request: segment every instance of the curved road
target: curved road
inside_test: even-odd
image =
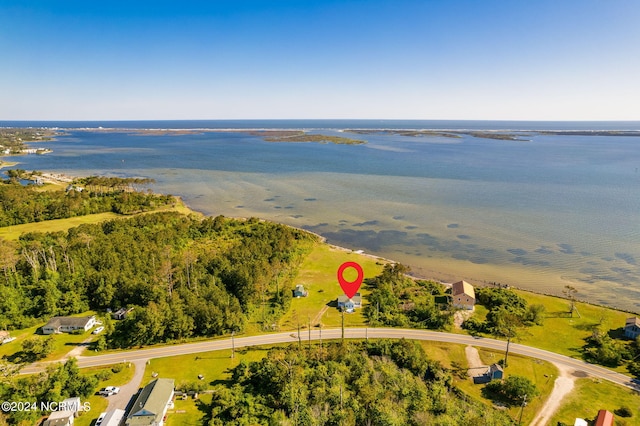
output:
[[[178,355],[198,353],[232,348],[232,339],[225,339],[127,351],[109,354],[92,356],[81,356],[77,358],[79,368],[108,365],[122,362],[137,361]],[[424,330],[388,328],[345,328],[345,338],[353,339],[374,338],[386,338],[434,341],[468,345],[501,351],[505,351],[507,342],[488,338],[478,338],[472,336]],[[522,355],[562,365],[588,375],[615,383],[640,392],[640,383],[635,382],[629,377],[602,367],[569,357],[544,350],[518,344],[510,343],[510,353]],[[262,335],[234,338],[234,348],[285,343],[294,343],[298,341],[298,333],[285,332]],[[316,329],[311,331],[311,340],[333,340],[341,338],[341,329],[325,329],[321,331]],[[32,374],[43,370],[48,363],[36,363],[21,369],[20,374]],[[306,342],[309,338],[308,331],[301,331],[301,341]]]

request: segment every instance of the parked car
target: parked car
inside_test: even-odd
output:
[[[110,396],[119,393],[120,388],[112,386],[108,386],[99,391],[99,394],[103,396]]]
[[[101,327],[97,327],[95,330],[94,329],[92,333],[94,334],[98,334],[104,330],[104,327],[103,326],[99,326]]]
[[[101,426],[103,420],[106,414],[106,412],[102,412],[99,416],[95,423],[95,426]]]

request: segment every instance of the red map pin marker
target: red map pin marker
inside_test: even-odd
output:
[[[339,283],[345,294],[348,298],[352,298],[356,294],[360,287],[363,281],[364,277],[363,269],[358,263],[354,262],[344,262],[338,269],[337,274],[337,278]],[[344,279],[343,275],[345,270],[350,267],[354,268],[358,274],[356,280],[351,282]]]

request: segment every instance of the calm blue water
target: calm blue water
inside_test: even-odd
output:
[[[92,132],[78,128],[135,128],[155,129],[304,128],[336,135],[341,128],[389,128],[561,130],[640,130],[640,122],[597,123],[347,120],[237,120],[227,121],[115,122],[0,122],[0,126],[45,126],[75,129],[47,145],[54,153],[18,157],[21,168],[85,175],[143,176],[157,179],[153,189],[182,196],[189,205],[208,214],[263,217],[318,232],[334,243],[395,259],[411,265],[417,275],[451,280],[464,278],[473,282],[496,281],[558,295],[567,283],[578,288],[583,299],[640,311],[640,137],[528,135],[529,142],[472,138],[404,137],[389,135],[344,135],[367,140],[365,145],[341,145],[306,143],[270,143],[244,133],[219,131],[196,134],[144,135],[133,132]]]

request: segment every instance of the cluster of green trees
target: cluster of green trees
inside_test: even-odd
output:
[[[252,363],[241,362],[232,372],[232,379],[225,385],[214,387],[210,425],[281,424],[312,425],[369,425],[476,424],[509,425],[513,422],[502,412],[468,400],[453,388],[451,375],[436,362],[429,359],[419,343],[405,340],[395,341],[382,340],[373,342],[341,342],[322,346],[316,345],[308,351],[293,347],[272,349],[264,359]]]
[[[101,370],[97,372],[81,375],[75,359],[70,359],[64,364],[55,364],[47,368],[44,372],[34,375],[15,377],[15,371],[10,371],[11,365],[0,364],[0,387],[0,400],[5,401],[28,402],[35,403],[27,409],[10,411],[0,411],[0,424],[36,424],[38,419],[44,415],[48,415],[49,411],[40,409],[47,408],[46,403],[52,402],[59,403],[69,397],[80,397],[82,402],[95,392],[100,380],[106,380],[114,373],[123,369],[121,364],[113,366],[111,370]],[[45,402],[42,406],[40,402]]]
[[[373,326],[385,325],[403,327],[427,328],[434,329],[446,329],[453,323],[453,311],[445,304],[435,303],[438,296],[442,298],[445,290],[444,286],[433,281],[413,280],[406,275],[409,271],[408,267],[401,264],[386,264],[381,274],[367,282],[372,291],[368,298],[368,302],[363,312]]]
[[[135,307],[125,321],[119,321],[107,338],[108,345],[115,347],[126,347],[197,336],[222,334],[243,329],[248,317],[257,317],[269,324],[286,309],[291,298],[288,286],[300,262],[317,239],[310,234],[288,227],[255,219],[237,220],[220,217],[203,219],[172,212],[160,212],[75,227],[66,232],[23,234],[17,243],[0,240],[0,265],[5,277],[0,282],[0,329],[24,328],[57,315],[66,315],[85,311]]]
[[[10,180],[0,181],[0,227],[65,218],[97,213],[112,212],[128,214],[152,210],[159,207],[175,203],[174,197],[167,195],[160,195],[148,193],[119,191],[115,192],[96,192],[87,190],[80,192],[73,190],[67,192],[63,191],[42,191],[31,185],[25,186]]]
[[[584,357],[586,361],[610,367],[618,367],[626,364],[628,371],[635,376],[640,378],[640,337],[635,340],[630,340],[623,337],[623,331],[619,329],[615,330],[609,330],[604,328],[601,323],[593,327],[592,334],[587,338],[583,351]]]
[[[489,311],[484,321],[472,316],[463,323],[463,327],[474,333],[483,332],[505,337],[512,338],[516,336],[517,330],[523,327],[535,325],[542,325],[545,317],[545,309],[543,305],[539,304],[529,305],[526,300],[518,295],[512,290],[504,288],[485,287],[475,289],[477,302],[486,307]]]

